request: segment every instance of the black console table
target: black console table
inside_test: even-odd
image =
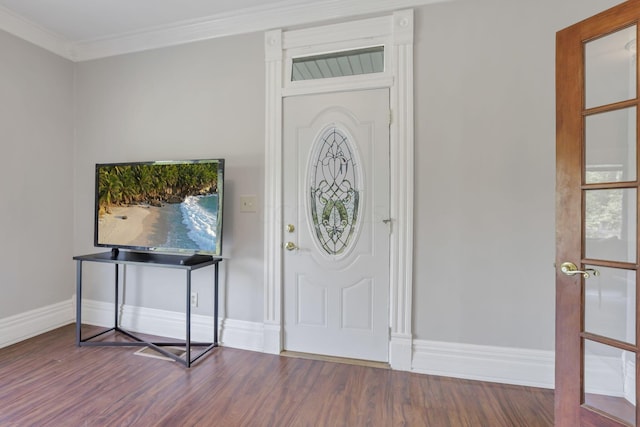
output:
[[[193,363],[212,349],[218,346],[218,276],[219,264],[223,259],[204,255],[194,255],[190,256],[122,251],[113,251],[72,257],[77,262],[76,279],[76,345],[81,346],[147,346],[168,357],[183,364],[188,368]],[[142,338],[131,332],[123,329],[119,325],[119,312],[118,308],[119,296],[119,265],[152,266],[166,268],[180,269],[186,271],[186,336],[184,342],[151,342]],[[115,264],[115,279],[114,326],[97,334],[83,338],[81,328],[82,292],[82,265],[84,261]],[[204,343],[191,341],[191,271],[214,265],[214,300],[213,341]],[[103,341],[94,339],[112,331],[127,336],[134,341]],[[162,347],[175,346],[185,347],[185,358],[181,358]],[[205,347],[202,351],[191,358],[191,346],[198,347]]]

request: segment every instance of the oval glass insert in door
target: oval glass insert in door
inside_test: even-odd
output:
[[[313,144],[309,171],[309,212],[316,242],[324,254],[331,256],[339,256],[347,253],[352,245],[359,223],[361,207],[360,187],[361,183],[360,170],[360,163],[356,149],[347,132],[336,125],[330,125],[322,132]]]

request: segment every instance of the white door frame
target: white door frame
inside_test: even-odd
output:
[[[390,210],[392,222],[390,241],[390,326],[389,361],[393,369],[410,370],[412,362],[412,319],[414,144],[413,98],[413,10],[403,10],[381,17],[292,31],[273,30],[265,33],[266,112],[265,135],[265,192],[264,209],[265,231],[264,352],[278,354],[283,350],[282,232],[283,228],[282,98],[290,96],[363,89],[389,88],[391,116],[390,123]],[[303,56],[380,45],[385,46],[385,69],[383,73],[318,80],[290,82],[292,58]]]

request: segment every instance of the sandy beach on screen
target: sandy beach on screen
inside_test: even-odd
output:
[[[160,212],[161,208],[149,206],[128,206],[124,207],[119,206],[110,208],[111,213],[102,215],[99,220],[99,244],[114,244],[130,246],[158,246],[158,239],[166,239],[166,225],[160,221]]]

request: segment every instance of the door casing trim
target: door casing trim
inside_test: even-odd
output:
[[[380,88],[390,88],[390,211],[392,222],[390,240],[390,293],[389,322],[390,326],[389,363],[394,370],[410,370],[412,366],[412,315],[414,160],[413,81],[413,10],[403,10],[381,17],[290,31],[274,30],[265,33],[265,76],[266,80],[265,111],[265,188],[264,211],[265,230],[264,323],[264,353],[279,354],[283,348],[283,330],[282,233],[283,183],[282,142],[282,101],[284,97],[317,93]],[[377,74],[300,82],[289,82],[287,77],[292,57],[369,46],[380,43],[385,46],[385,72]]]

